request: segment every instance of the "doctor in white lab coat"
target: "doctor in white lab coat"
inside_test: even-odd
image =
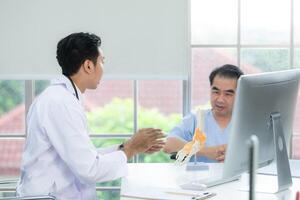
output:
[[[17,196],[45,195],[53,195],[59,200],[92,200],[97,199],[95,187],[96,182],[108,181],[122,177],[127,174],[127,161],[138,153],[145,152],[151,153],[160,150],[164,144],[160,139],[164,136],[160,129],[143,129],[134,134],[131,138],[122,145],[101,149],[96,149],[91,142],[88,134],[87,121],[84,110],[82,93],[87,89],[95,89],[99,83],[101,79],[103,71],[103,54],[100,48],[101,41],[99,37],[93,34],[85,33],[74,33],[62,39],[57,46],[57,60],[62,69],[63,75],[52,81],[50,86],[34,101],[30,108],[27,118],[27,137],[22,159],[21,172],[21,176],[17,188]]]

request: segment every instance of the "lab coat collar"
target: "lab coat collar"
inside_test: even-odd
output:
[[[76,95],[73,87],[71,82],[70,81],[66,76],[62,75],[60,75],[60,76],[56,78],[51,80],[51,83],[52,85],[61,84],[65,85],[68,91],[73,94],[76,99]],[[82,105],[83,105],[84,101],[84,97],[80,90],[75,83],[74,81],[74,84],[76,88],[78,95],[79,100]]]

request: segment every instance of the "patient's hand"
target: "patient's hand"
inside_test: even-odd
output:
[[[210,159],[216,160],[216,161],[220,162],[224,162],[226,150],[227,145],[218,145],[220,146],[207,147],[201,150],[202,155]]]

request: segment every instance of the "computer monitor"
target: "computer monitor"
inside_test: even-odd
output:
[[[289,143],[292,133],[294,113],[296,104],[300,74],[300,70],[287,70],[285,71],[280,71],[241,76],[238,82],[236,97],[233,110],[231,131],[225,158],[225,162],[223,172],[223,178],[231,178],[249,170],[249,147],[248,143],[251,135],[256,135],[259,140],[259,154],[258,163],[260,167],[270,164],[273,160],[277,161],[278,181],[278,187],[277,191],[288,188],[292,184],[287,152],[289,152]]]

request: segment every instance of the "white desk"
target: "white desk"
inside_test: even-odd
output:
[[[142,199],[140,198],[135,198],[125,197],[124,195],[128,196],[128,195],[142,192],[146,192],[155,193],[155,189],[164,188],[168,189],[169,188],[173,190],[175,189],[179,189],[178,183],[185,179],[184,177],[192,178],[193,177],[201,177],[206,176],[210,173],[209,171],[187,172],[184,166],[176,166],[171,163],[139,163],[137,164],[129,164],[129,172],[128,176],[122,179],[121,188],[121,200]],[[207,191],[217,193],[216,197],[208,198],[214,200],[229,200],[233,199],[244,200],[248,200],[248,192],[239,190],[242,185],[246,185],[247,181],[247,174],[244,174],[240,180],[217,186],[213,187],[207,189]],[[293,186],[288,190],[276,194],[256,193],[256,200],[268,200],[272,199],[289,200],[295,200],[295,194],[297,190],[300,190],[300,179],[293,179]],[[262,182],[266,183],[270,181],[270,184],[274,184],[277,177],[273,176],[257,175],[257,182]],[[217,164],[210,164],[210,172],[212,168],[215,170],[221,168],[222,164],[215,163]],[[179,197],[185,199],[190,199],[190,197],[184,196]]]

